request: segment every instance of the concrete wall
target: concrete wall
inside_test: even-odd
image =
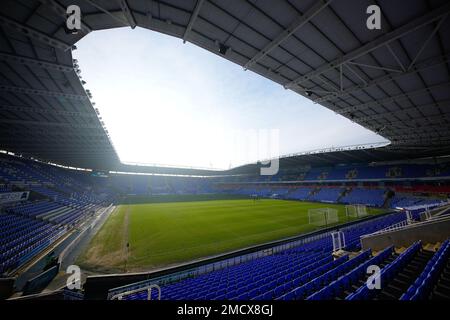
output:
[[[377,251],[392,245],[396,247],[406,247],[418,240],[422,240],[423,243],[431,243],[442,242],[450,237],[450,217],[446,217],[435,221],[428,221],[410,225],[402,229],[388,232],[381,234],[365,236],[361,238],[361,242],[363,250],[370,248]]]

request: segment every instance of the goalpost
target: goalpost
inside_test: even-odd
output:
[[[329,208],[319,208],[315,209],[308,209],[309,224],[312,224],[318,226],[327,226],[331,224],[337,223],[339,222],[338,211],[337,209]]]
[[[367,207],[364,205],[356,204],[354,205],[347,205],[345,206],[347,219],[349,217],[357,218],[362,217],[369,215],[368,214]]]

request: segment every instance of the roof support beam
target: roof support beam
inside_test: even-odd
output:
[[[406,140],[404,139],[412,140],[416,139],[419,140],[421,139],[429,141],[430,143],[435,142],[439,140],[450,141],[450,137],[449,136],[443,137],[438,136],[436,137],[431,136],[428,134],[422,137],[420,132],[415,132],[417,133],[413,133],[401,135],[396,136],[395,139],[400,140]],[[444,129],[443,128],[442,133],[450,133],[450,129]]]
[[[317,76],[317,80],[318,79],[326,86],[330,87],[337,92],[341,92],[340,89],[341,88],[337,86],[332,82],[325,79],[321,76]]]
[[[119,2],[121,9],[131,28],[134,29],[137,25],[133,15],[127,2],[127,0],[119,0]]]
[[[299,92],[301,92],[307,94],[313,93],[320,94],[330,94],[335,92],[333,91],[329,91],[318,89],[297,89],[294,91]]]
[[[47,142],[52,144],[51,148],[59,151],[64,150],[69,150],[74,153],[83,153],[76,150],[78,149],[89,152],[93,152],[98,151],[96,152],[113,151],[112,146],[90,145],[86,143],[78,143],[76,144],[72,142],[63,144],[55,144],[55,141],[40,141],[43,143]],[[9,143],[18,145],[24,148],[29,152],[30,150],[37,151],[42,151],[42,145],[37,144],[38,141],[30,141],[25,143],[21,142],[17,143],[17,141],[13,140],[6,140],[2,139],[0,141],[4,141],[4,143]]]
[[[325,0],[315,1],[315,4],[302,15],[299,15],[291,24],[288,28],[281,33],[272,41],[268,44],[244,65],[244,69],[247,70],[248,69],[276,48],[283,42],[305,25],[330,4],[334,0],[330,0],[324,1]]]
[[[348,53],[330,62],[328,62],[306,74],[291,81],[284,86],[287,88],[292,88],[292,87],[319,75],[336,68],[345,63],[354,60],[367,54],[400,38],[434,21],[438,20],[447,15],[450,11],[450,2],[440,7],[433,10],[428,13],[417,18],[388,33],[381,36],[369,42],[355,50]]]
[[[89,132],[85,132],[88,130],[79,130],[75,131],[65,130],[61,130],[57,127],[47,127],[43,128],[33,128],[33,136],[60,136],[70,138],[74,138],[72,139],[79,138],[96,139],[98,138],[107,141],[108,139],[105,133],[99,131]],[[0,128],[0,132],[2,136],[6,136],[10,135],[13,136],[17,136],[24,133],[24,130],[16,127],[8,126],[3,128]]]
[[[421,122],[413,121],[409,122],[411,126],[407,127],[408,126],[401,126],[401,128],[395,128],[387,127],[380,133],[383,134],[388,135],[392,137],[395,136],[399,136],[405,133],[409,133],[413,130],[418,134],[424,135],[428,135],[432,136],[444,130],[447,130],[449,121],[449,117],[440,116],[442,118],[434,118],[438,120],[436,123],[429,124],[428,122],[426,125],[419,123]],[[440,124],[443,127],[439,127]]]
[[[12,63],[25,65],[33,67],[37,67],[45,69],[54,70],[64,72],[70,72],[74,70],[73,66],[57,64],[58,63],[53,63],[42,60],[34,59],[22,56],[14,55],[8,53],[0,52],[0,60]]]
[[[399,73],[404,72],[400,69],[396,69],[389,67],[385,67],[360,63],[350,61],[346,63],[349,64],[355,65],[361,67],[371,68],[379,70],[381,70],[389,72],[395,72]],[[340,68],[342,65],[341,63]]]
[[[19,106],[7,105],[0,105],[0,111],[2,110],[15,111],[26,113],[30,112],[32,113],[43,114],[54,114],[68,116],[80,117],[93,118],[97,118],[97,116],[93,111],[92,113],[84,112],[63,111],[54,109],[44,108],[39,108]]]
[[[41,121],[21,120],[17,120],[0,118],[0,123],[11,124],[25,125],[40,126],[61,127],[83,128],[86,129],[96,129],[103,130],[103,127],[100,125],[78,124],[73,124],[65,122],[55,122]]]
[[[54,145],[52,144],[59,145],[63,144],[66,145],[74,145],[78,144],[91,145],[103,144],[103,141],[90,141],[83,139],[67,139],[59,137],[53,136],[49,136],[35,135],[37,136],[26,137],[20,136],[22,137],[16,139],[15,137],[11,139],[11,137],[0,138],[0,143],[6,144],[19,145],[33,144],[41,146],[48,145]],[[42,147],[42,151],[47,148]]]
[[[364,85],[355,85],[346,89],[342,92],[337,91],[331,94],[312,100],[316,103],[320,103],[326,101],[332,100],[338,98],[345,98],[350,96],[350,94],[366,89],[373,86],[383,84],[394,80],[404,76],[420,72],[429,68],[444,64],[450,61],[450,53],[442,56],[433,57],[422,61],[418,63],[411,69],[400,73],[387,74],[371,80],[364,81],[361,79],[362,82],[365,82]],[[349,64],[345,65],[351,70]],[[317,77],[320,79],[320,76]]]
[[[399,144],[393,143],[390,148],[391,150],[389,151],[394,152],[405,152],[405,150],[429,150],[433,151],[434,149],[435,148],[430,148],[430,146],[418,145],[409,145]]]
[[[449,82],[442,83],[410,92],[405,92],[405,93],[383,99],[372,101],[365,103],[344,108],[340,110],[334,111],[338,114],[344,114],[356,111],[361,111],[377,105],[382,105],[394,102],[400,100],[405,99],[428,92],[433,89],[439,88],[441,87],[450,86]]]
[[[431,152],[436,151],[436,146],[432,146],[428,145],[422,141],[417,141],[420,143],[424,143],[415,145],[400,143],[393,143],[389,151],[392,152],[398,152],[406,153],[410,154],[410,150],[415,150],[424,152],[431,151]],[[450,146],[439,145],[439,150],[443,150],[448,149],[450,148]]]
[[[417,138],[417,136],[411,137],[413,136],[409,137],[404,137],[398,138],[398,140],[391,143],[400,147],[404,144],[421,144],[427,144],[427,146],[432,147],[436,147],[431,150],[436,150],[437,146],[440,150],[443,146],[448,148],[450,141],[448,138],[436,140],[431,140],[428,138],[422,137],[424,138]]]
[[[435,107],[441,108],[445,109],[450,107],[450,100],[440,101],[435,103],[424,105],[418,105],[408,108],[402,109],[402,110],[380,113],[373,115],[369,116],[359,117],[355,119],[358,123],[368,121],[377,120],[385,118],[389,118],[393,116],[400,115],[406,113],[410,111],[417,111],[417,109],[424,109],[424,110]],[[408,122],[414,120],[403,120],[399,121],[389,122],[391,124],[401,122]],[[424,117],[426,118],[421,118],[421,120],[426,120],[432,117]],[[441,115],[438,116],[442,117]]]
[[[70,143],[62,144],[58,144],[53,141],[37,141],[25,143],[10,141],[0,141],[0,145],[2,142],[6,149],[8,145],[17,145],[24,152],[32,154],[42,152],[42,145],[46,144],[51,146],[52,151],[56,151],[60,155],[61,153],[68,154],[66,153],[83,154],[99,153],[104,154],[113,151],[112,147],[101,146],[82,144],[76,144]],[[41,147],[37,146],[35,145],[40,145]]]
[[[59,143],[66,143],[73,144],[71,143],[88,144],[103,144],[108,141],[97,137],[90,137],[89,140],[80,138],[75,136],[70,136],[62,138],[57,136],[51,135],[45,136],[47,135],[24,135],[19,137],[14,136],[14,137],[9,136],[7,137],[0,137],[0,141],[15,141],[19,142],[42,141],[51,141]]]
[[[192,29],[195,22],[198,16],[202,6],[204,2],[204,0],[197,0],[194,10],[191,16],[188,24],[183,35],[183,41],[185,44],[188,35]]]
[[[0,91],[28,94],[34,95],[38,95],[52,97],[63,98],[82,101],[89,101],[88,97],[84,95],[70,94],[66,93],[58,92],[43,90],[34,89],[19,87],[3,85],[0,85]]]
[[[388,49],[388,50],[394,58],[399,66],[404,73],[406,70],[405,66],[403,64],[400,59],[394,51],[390,45],[391,44],[387,44],[386,46]]]
[[[46,44],[52,47],[60,49],[66,51],[72,47],[71,45],[64,42],[55,38],[50,37],[47,35],[35,29],[20,23],[4,16],[0,14],[0,25],[4,27],[12,29],[28,37]]]
[[[411,62],[407,69],[409,69],[408,70],[412,68],[414,64],[421,54],[426,47],[428,43],[434,36],[441,26],[443,22],[444,22],[448,15],[447,13],[441,20],[440,20],[434,29],[429,35],[422,45],[421,47]]]
[[[84,0],[92,6],[96,8],[110,17],[120,23],[124,26],[129,26],[128,22],[123,20],[114,14],[105,9],[93,1],[91,0]],[[123,11],[122,12],[123,14]]]
[[[425,109],[437,107],[438,108],[442,108],[446,109],[446,108],[450,107],[450,100],[442,100],[444,101],[439,101],[435,103],[432,103],[424,105],[420,105],[409,108],[406,108],[401,110],[379,113],[370,116],[360,117],[356,118],[355,120],[359,122],[369,121],[382,119],[386,117],[389,117],[403,114],[410,111],[417,111],[417,109]],[[408,120],[403,120],[406,121],[410,121]],[[422,119],[426,119],[428,118],[424,118]],[[393,123],[395,122],[390,122]]]
[[[57,1],[53,0],[38,0],[38,1],[52,9],[57,15],[61,17],[65,24],[67,17],[66,8],[58,3]],[[93,30],[81,20],[81,31],[82,31],[86,34],[90,33]]]
[[[350,64],[344,64],[345,67],[354,75],[362,82],[367,86],[368,82],[355,70],[353,68]],[[345,90],[341,90],[342,92]]]

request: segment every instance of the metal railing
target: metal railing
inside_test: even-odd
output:
[[[117,287],[108,288],[107,297],[108,300],[118,295],[118,294],[132,290],[141,290],[150,284],[157,284],[162,286],[192,277],[233,266],[265,256],[277,254],[292,248],[298,247],[314,241],[326,238],[331,238],[331,234],[337,228],[342,231],[352,228],[356,225],[361,226],[380,219],[384,219],[387,215],[398,214],[398,213],[387,212],[378,216],[369,216],[359,220],[344,224],[343,226],[333,227],[329,230],[319,230],[315,231],[310,235],[301,235],[299,240],[297,236],[290,239],[288,238],[283,240],[283,243],[279,244],[273,243],[270,247],[262,248],[257,251],[237,255],[233,257],[218,261],[205,264],[180,271],[158,276],[152,278],[134,282]]]
[[[372,236],[375,235],[382,234],[393,231],[402,229],[410,224],[407,219],[403,221],[399,222],[385,228],[369,234],[361,236],[362,237]]]
[[[110,300],[120,295],[124,296],[126,291],[128,294],[142,291],[148,286],[150,281],[154,284],[160,285],[164,285],[176,282],[187,278],[194,277],[204,274],[223,269],[262,257],[276,254],[292,248],[298,247],[305,244],[331,236],[331,231],[323,233],[314,235],[298,240],[296,240],[269,248],[246,254],[211,263],[188,270],[186,270],[179,272],[154,278],[150,280],[142,280],[133,284],[112,289],[109,291],[108,298]]]
[[[412,223],[410,221],[406,220],[392,225],[384,229],[377,231],[373,233],[361,236],[361,238],[376,235],[382,234],[407,228],[426,224],[430,223],[434,223],[450,219],[450,216],[446,215],[447,216],[434,217],[430,219],[418,222],[416,221]]]
[[[153,288],[156,288],[158,291],[158,300],[161,300],[161,289],[158,285],[154,284],[152,284],[144,287],[131,290],[122,292],[112,296],[109,300],[123,300],[123,297],[126,296],[145,291],[147,291],[147,300],[151,300],[151,293]]]

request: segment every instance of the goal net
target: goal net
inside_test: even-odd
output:
[[[309,209],[308,212],[309,220],[309,224],[315,225],[318,226],[325,226],[339,222],[338,214],[338,210],[337,209],[327,208],[318,208],[316,209]]]
[[[365,205],[361,205],[357,204],[355,205],[346,205],[346,213],[347,217],[352,217],[356,218],[366,216],[368,215],[367,207]]]

